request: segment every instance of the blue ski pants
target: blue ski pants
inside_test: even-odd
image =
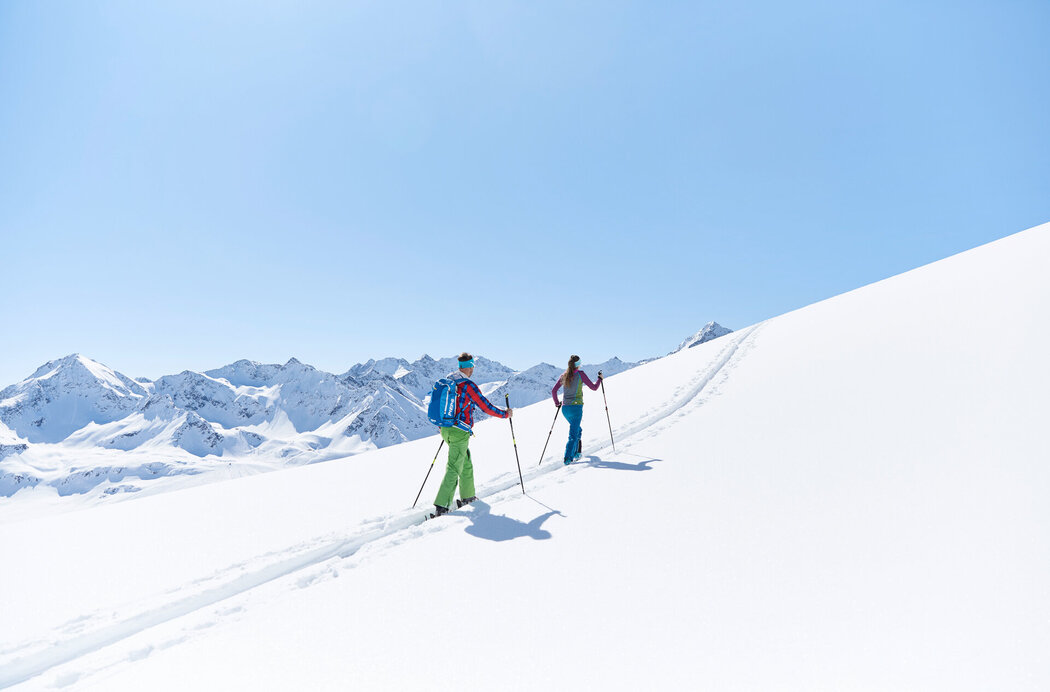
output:
[[[582,436],[582,429],[581,425],[583,412],[583,404],[568,404],[561,407],[562,414],[569,423],[570,427],[569,436],[565,451],[564,461],[571,461],[575,456],[579,448]]]

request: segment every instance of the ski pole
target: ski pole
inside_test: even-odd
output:
[[[418,500],[421,495],[423,488],[433,468],[437,458],[442,448],[444,443],[443,437],[441,442],[430,467],[427,473],[423,483],[412,506],[414,508]]]
[[[519,479],[521,483],[523,494],[525,494],[525,490],[520,465],[520,460],[517,448],[512,418],[508,415],[508,420],[510,425],[516,460],[519,472]],[[505,396],[505,400],[508,410],[510,409],[509,402],[509,392]]]
[[[541,453],[541,457],[538,465],[542,464],[542,461],[552,433],[554,425],[555,425],[557,420],[558,414],[560,412],[561,404],[558,404],[556,408],[555,416],[549,433],[542,452]]]
[[[602,370],[598,373],[603,395],[603,400],[605,404],[605,410],[609,427],[610,439],[612,443],[613,450],[615,453],[615,441],[614,441],[611,423],[611,419],[609,415],[607,400],[604,387],[604,380],[602,374]]]

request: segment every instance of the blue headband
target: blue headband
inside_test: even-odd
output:
[[[475,360],[471,359],[466,361],[459,361],[459,367],[462,369],[470,368],[474,367],[474,361]]]

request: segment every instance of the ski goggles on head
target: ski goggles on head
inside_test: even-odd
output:
[[[466,361],[459,361],[459,367],[462,369],[470,368],[474,367],[474,361],[475,360],[471,359]]]

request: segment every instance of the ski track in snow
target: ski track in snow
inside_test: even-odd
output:
[[[736,365],[753,347],[754,341],[751,337],[763,327],[763,322],[740,333],[739,337],[726,345],[711,367],[706,370],[694,373],[693,377],[674,390],[664,405],[627,425],[618,429],[617,436],[634,441],[644,440],[655,436],[705,403],[709,398],[718,394],[718,386],[725,382]]]
[[[152,598],[122,606],[118,611],[103,611],[80,616],[53,631],[49,637],[0,649],[0,690],[24,682],[90,655],[76,671],[73,666],[57,671],[50,687],[65,688],[114,666],[145,659],[153,653],[181,643],[219,623],[246,611],[253,597],[265,600],[264,585],[280,590],[301,589],[339,576],[340,570],[353,568],[371,557],[410,540],[462,524],[448,520],[479,509],[453,510],[443,521],[423,521],[424,510],[409,510],[361,522],[350,535],[329,535],[247,560]],[[710,367],[699,371],[672,392],[663,405],[623,425],[614,426],[614,436],[625,449],[657,435],[716,395],[735,367],[754,346],[754,337],[762,323],[722,338],[727,342]],[[519,481],[516,474],[508,473],[488,485],[483,499],[491,505],[518,497]],[[535,486],[536,480],[560,470],[573,475],[587,468],[586,464],[568,466],[550,462],[521,472],[530,490],[542,489],[546,483]],[[153,628],[160,630],[154,643],[144,643],[139,635]],[[612,449],[612,444],[604,443],[594,449],[595,454]],[[111,651],[104,650],[123,641],[128,646]],[[176,627],[164,627],[184,618],[188,620]],[[564,473],[548,482],[565,482]]]

